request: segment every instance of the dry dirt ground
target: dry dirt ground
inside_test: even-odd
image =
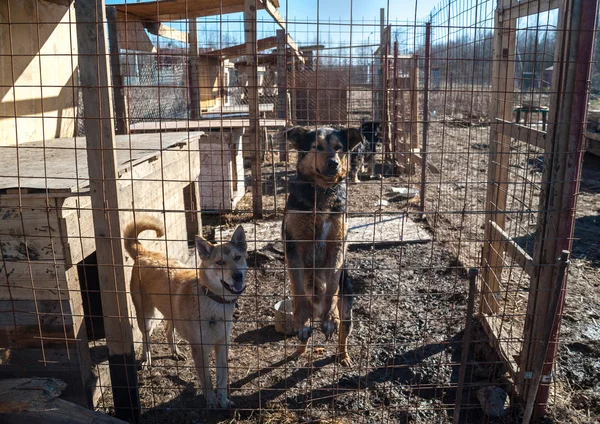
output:
[[[153,338],[153,369],[139,373],[144,423],[282,422],[441,423],[452,422],[465,322],[468,291],[467,268],[479,265],[483,222],[484,203],[487,177],[487,128],[441,125],[432,125],[430,160],[440,169],[440,174],[429,174],[426,199],[426,219],[422,220],[417,213],[418,198],[407,201],[391,193],[391,187],[420,187],[416,177],[364,181],[349,188],[349,213],[407,213],[435,237],[427,244],[408,244],[381,249],[349,250],[346,260],[356,294],[354,308],[355,328],[350,338],[350,353],[355,363],[352,368],[341,368],[332,359],[337,347],[316,330],[307,355],[296,360],[289,357],[295,348],[295,339],[275,332],[273,304],[289,295],[289,284],[284,270],[281,245],[276,243],[250,255],[249,288],[240,300],[229,353],[231,398],[237,404],[237,411],[206,411],[191,360],[176,362],[170,358],[162,328]],[[548,422],[565,423],[600,423],[600,157],[586,157],[581,187],[565,315]],[[477,389],[492,384],[510,390],[510,380],[474,319],[461,415],[461,423],[520,423],[518,407],[503,419],[491,419],[483,414],[476,396]],[[293,166],[264,167],[264,219],[281,220],[287,180],[293,177]],[[516,145],[510,172],[529,182],[512,192],[511,201],[533,204],[538,174],[537,153]],[[213,237],[215,227],[249,220],[250,203],[247,195],[233,215],[204,218],[204,235]],[[530,213],[521,211],[508,222],[514,236],[521,237],[525,247],[532,228]],[[183,350],[190,356],[189,347],[182,342]]]

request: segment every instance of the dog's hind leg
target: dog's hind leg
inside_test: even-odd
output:
[[[228,377],[228,360],[227,356],[228,348],[226,341],[223,341],[216,344],[215,348],[217,373],[217,381],[216,385],[217,389],[217,401],[219,406],[226,409],[235,407],[234,403],[228,399],[227,393]]]
[[[353,300],[351,284],[346,270],[342,270],[340,293],[338,299],[338,309],[341,320],[339,332],[338,353],[337,358],[339,363],[343,366],[349,367],[352,366],[352,361],[348,353],[347,346],[348,338],[352,330],[352,308]]]
[[[166,319],[166,326],[165,328],[167,340],[170,347],[171,348],[172,358],[177,361],[184,361],[187,359],[186,355],[179,351],[178,345],[175,340],[173,319]]]
[[[210,366],[210,355],[212,350],[212,346],[207,346],[202,344],[194,343],[192,345],[192,354],[199,379],[200,385],[206,400],[208,409],[214,409],[217,405],[216,400],[216,396],[212,386],[212,384],[209,366]]]
[[[131,294],[136,313],[138,325],[143,337],[142,344],[142,358],[140,362],[140,366],[145,369],[151,367],[150,339],[153,331],[157,323],[156,315],[160,315],[156,309],[152,305],[151,298],[147,295],[140,292],[140,284],[134,268],[131,285]]]

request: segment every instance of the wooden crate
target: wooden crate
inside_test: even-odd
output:
[[[81,405],[92,406],[93,386],[98,383],[93,377],[89,341],[104,338],[101,306],[95,258],[95,242],[91,203],[89,195],[85,138],[64,138],[38,143],[30,143],[19,146],[17,163],[17,148],[3,148],[5,159],[0,165],[0,171],[5,177],[0,183],[0,345],[0,377],[59,377],[67,382],[66,397]],[[202,133],[161,133],[149,135],[117,136],[121,221],[124,228],[136,215],[151,214],[165,222],[166,236],[155,240],[153,234],[142,234],[142,239],[147,247],[167,253],[169,257],[186,260],[193,235],[201,230],[198,181],[200,168],[198,142]],[[126,258],[126,279],[130,279],[132,259]],[[141,340],[139,330],[135,329],[136,341]],[[132,316],[132,326],[138,325]]]

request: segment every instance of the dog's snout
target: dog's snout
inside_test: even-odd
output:
[[[232,278],[234,282],[242,282],[244,278],[244,276],[242,272],[236,272],[232,274]]]
[[[329,159],[326,164],[329,169],[337,169],[339,162],[335,159]]]

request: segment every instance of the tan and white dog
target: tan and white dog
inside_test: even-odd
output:
[[[182,360],[186,358],[178,351],[173,332],[173,328],[190,344],[195,365],[208,407],[230,408],[235,406],[228,398],[228,348],[236,299],[245,291],[245,275],[247,267],[247,253],[245,233],[241,226],[237,228],[229,242],[214,245],[197,235],[195,240],[198,253],[201,259],[200,269],[186,269],[180,261],[166,258],[163,254],[145,249],[138,240],[139,233],[151,229],[161,238],[164,232],[160,220],[144,215],[128,225],[124,232],[126,250],[134,261],[131,280],[131,292],[139,326],[143,336],[143,366],[151,367],[150,337],[158,321],[165,317],[167,338],[174,358]],[[209,367],[213,348],[216,355],[217,378],[216,395],[213,389]]]

